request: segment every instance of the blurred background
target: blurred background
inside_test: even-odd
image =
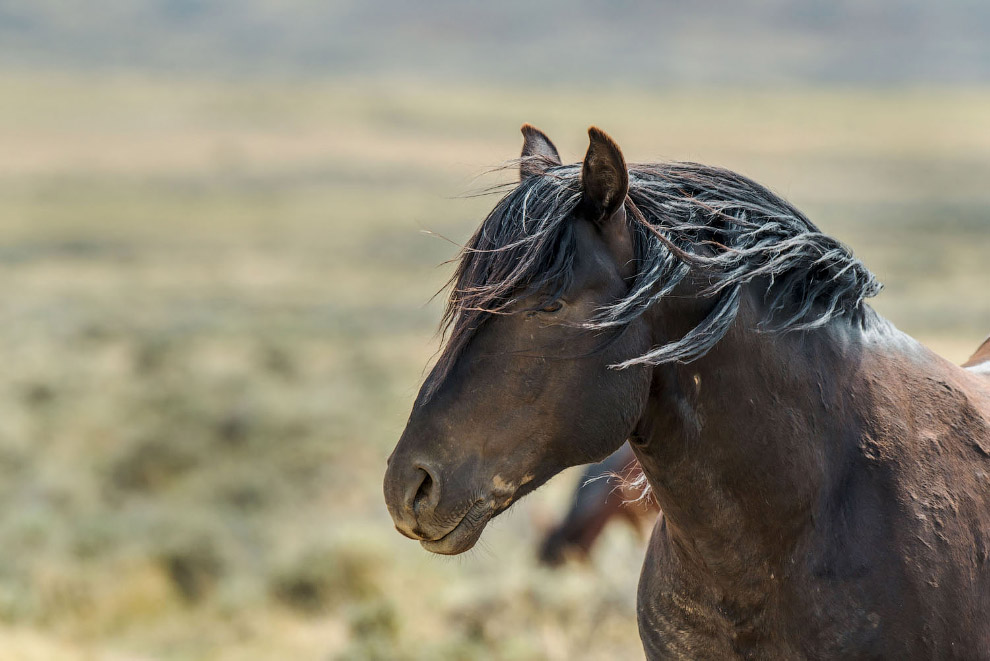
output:
[[[482,173],[519,153],[523,121],[548,131],[568,162],[581,159],[591,123],[610,131],[631,162],[687,158],[722,165],[754,177],[793,201],[825,230],[847,242],[887,285],[874,307],[953,362],[964,360],[990,330],[990,4],[973,0],[624,2],[205,0],[0,0],[0,495],[0,657],[17,659],[642,659],[635,621],[635,587],[644,547],[631,526],[610,527],[588,561],[545,570],[534,559],[542,529],[565,509],[578,473],[569,471],[492,523],[478,549],[452,560],[432,556],[394,531],[380,496],[383,471],[436,345],[441,299],[430,300],[449,275],[456,247],[423,231],[463,242],[496,200],[465,195],[498,181]]]

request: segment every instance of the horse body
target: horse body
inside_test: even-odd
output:
[[[446,317],[453,329],[439,360],[423,387],[385,474],[385,499],[398,531],[436,553],[457,554],[472,548],[489,520],[566,467],[602,460],[629,439],[664,513],[651,538],[638,593],[639,630],[649,659],[990,658],[990,392],[985,345],[963,369],[945,362],[881,318],[863,301],[881,289],[871,274],[844,246],[823,234],[799,211],[758,184],[731,172],[690,163],[627,167],[617,144],[595,128],[582,166],[563,166],[549,138],[527,125],[519,185],[508,193],[483,223],[461,256]]]

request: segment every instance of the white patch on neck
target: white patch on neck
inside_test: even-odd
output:
[[[971,372],[979,374],[985,374],[990,375],[990,359],[981,363],[965,368],[966,369]]]

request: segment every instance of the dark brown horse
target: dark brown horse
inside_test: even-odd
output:
[[[640,534],[645,525],[654,523],[660,511],[654,498],[642,492],[643,472],[628,442],[603,461],[589,466],[585,469],[573,494],[571,503],[565,516],[545,533],[539,547],[538,556],[541,563],[550,566],[558,566],[570,558],[585,560],[599,537],[609,523],[616,520],[626,521]]]
[[[892,326],[863,302],[881,289],[874,277],[845,247],[822,233],[796,208],[751,180],[721,169],[686,162],[627,166],[616,143],[595,128],[583,164],[564,166],[546,135],[526,125],[520,181],[485,219],[460,258],[448,309],[449,339],[418,397],[385,476],[385,499],[398,530],[433,552],[453,554],[471,549],[489,520],[567,466],[600,461],[629,438],[664,514],[651,537],[637,596],[640,630],[648,658],[990,659],[990,362],[978,360],[968,370],[950,364]]]

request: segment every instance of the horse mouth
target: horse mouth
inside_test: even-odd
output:
[[[493,516],[492,510],[485,506],[485,501],[478,501],[471,506],[457,524],[440,538],[433,540],[420,540],[421,546],[428,551],[438,554],[447,555],[456,555],[468,551],[476,544],[488,522]]]

